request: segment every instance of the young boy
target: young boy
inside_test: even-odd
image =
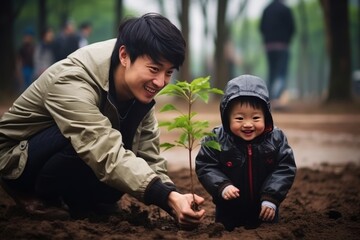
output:
[[[286,137],[280,129],[274,126],[270,109],[268,93],[265,82],[260,78],[249,75],[243,75],[229,81],[226,87],[224,95],[220,104],[220,110],[222,125],[213,129],[216,137],[205,137],[204,142],[213,139],[218,141],[221,146],[221,152],[205,146],[202,146],[196,158],[196,172],[200,182],[213,198],[216,208],[216,216],[215,221],[223,224],[227,230],[231,231],[236,227],[255,228],[262,222],[274,222],[278,220],[279,205],[285,198],[294,181],[296,169],[293,152],[287,141]]]

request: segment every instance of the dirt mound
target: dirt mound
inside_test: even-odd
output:
[[[207,239],[211,238],[220,239],[343,239],[358,239],[360,232],[360,167],[352,164],[344,166],[325,165],[320,169],[299,168],[293,187],[280,208],[280,221],[277,225],[263,224],[257,229],[247,230],[243,228],[237,228],[232,232],[225,231],[221,224],[214,224],[214,206],[209,195],[196,180],[195,193],[206,197],[206,203],[202,206],[206,211],[206,218],[199,228],[191,231],[181,230],[168,215],[158,208],[145,206],[129,196],[125,196],[119,203],[123,210],[119,213],[110,216],[93,215],[81,220],[57,220],[35,219],[27,216],[18,209],[13,201],[0,189],[0,235],[3,240],[12,239]],[[187,192],[190,182],[187,168],[171,172],[170,175],[178,187],[180,191]]]

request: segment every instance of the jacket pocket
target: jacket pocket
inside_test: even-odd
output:
[[[232,150],[225,151],[221,151],[220,154],[220,162],[224,168],[229,169],[243,166],[245,162],[245,154],[235,149],[230,149]]]
[[[263,144],[259,151],[260,153],[261,158],[260,158],[263,162],[264,165],[269,166],[274,166],[276,163],[277,155],[277,151],[275,147],[269,143],[270,144]]]
[[[25,168],[26,163],[28,156],[28,142],[27,140],[23,140],[17,145],[11,148],[7,151],[6,150],[4,154],[1,158],[1,168],[0,172],[2,176],[2,177],[10,179],[15,179],[19,177],[21,175]]]

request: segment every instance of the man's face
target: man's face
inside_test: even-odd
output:
[[[174,71],[174,67],[171,63],[164,61],[159,63],[155,63],[151,58],[145,55],[144,56],[140,56],[132,63],[131,63],[129,55],[123,52],[125,50],[122,46],[120,49],[120,59],[121,69],[117,80],[119,87],[116,87],[117,91],[120,96],[121,100],[128,100],[135,98],[143,103],[147,103],[151,102],[158,92],[166,86],[170,81],[172,75]]]

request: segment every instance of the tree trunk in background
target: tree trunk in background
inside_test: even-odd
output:
[[[317,81],[309,81],[309,66],[311,66],[311,58],[309,57],[308,46],[309,48],[308,41],[309,37],[308,30],[308,26],[306,6],[304,0],[300,0],[299,5],[299,13],[300,21],[298,21],[300,27],[299,36],[300,41],[299,42],[299,58],[297,86],[299,91],[299,98],[303,98],[311,91],[312,87],[314,87],[309,84],[315,85],[313,84]]]
[[[47,5],[46,7],[47,0],[38,0],[38,30],[39,28],[38,34],[38,38],[41,39],[41,34],[45,29],[47,25]]]
[[[122,20],[123,16],[123,1],[121,0],[115,0],[115,10],[114,15],[115,15],[114,32],[114,36],[117,37],[118,33],[118,29]]]
[[[181,26],[181,29],[182,33],[187,45],[186,50],[186,55],[185,60],[181,68],[179,73],[178,80],[183,81],[188,81],[188,82],[192,80],[192,77],[190,71],[190,60],[191,62],[190,50],[189,27],[189,11],[190,1],[188,0],[182,0],[181,3],[181,12],[178,13],[179,18]]]
[[[329,91],[327,99],[327,102],[338,101],[346,101],[351,100],[351,64],[350,47],[348,5],[348,0],[343,0],[339,1],[335,0],[320,0],[324,12],[327,38],[327,46],[330,59],[330,68]]]
[[[1,54],[0,63],[0,88],[2,97],[0,97],[0,100],[5,100],[1,98],[3,98],[6,92],[6,97],[7,97],[15,93],[16,91],[15,87],[17,86],[15,82],[16,80],[16,65],[15,48],[13,36],[13,30],[15,19],[18,13],[22,7],[22,4],[15,6],[12,0],[6,0],[1,2],[0,14],[1,18],[0,19],[0,50]],[[16,10],[15,7],[19,7]]]
[[[360,46],[358,46],[357,59],[357,63],[356,70],[360,70]],[[358,27],[360,23],[360,0],[358,0]],[[359,42],[360,40],[360,26],[357,30],[358,38],[357,38]]]
[[[70,20],[69,17],[70,8],[70,4],[69,0],[63,0],[58,2],[59,10],[59,11],[60,27],[64,27],[63,26],[66,22]],[[60,30],[61,32],[61,29]]]
[[[215,70],[214,77],[214,84],[216,88],[224,89],[229,77],[229,73],[227,61],[226,62],[224,51],[225,44],[228,39],[229,31],[228,27],[226,23],[226,12],[228,0],[218,0],[217,24],[217,34],[215,40],[215,53],[214,66]]]
[[[212,74],[212,70],[209,65],[211,65],[208,63],[212,60],[209,60],[209,52],[208,50],[209,48],[207,39],[212,37],[210,34],[209,28],[208,24],[209,16],[207,8],[209,1],[207,0],[200,0],[199,2],[202,14],[204,21],[204,27],[203,29],[204,33],[201,37],[204,44],[201,45],[201,51],[200,55],[201,55],[203,60],[202,63],[202,71],[207,74],[205,74],[206,76],[210,75],[211,77],[210,81],[212,82],[213,78]]]

